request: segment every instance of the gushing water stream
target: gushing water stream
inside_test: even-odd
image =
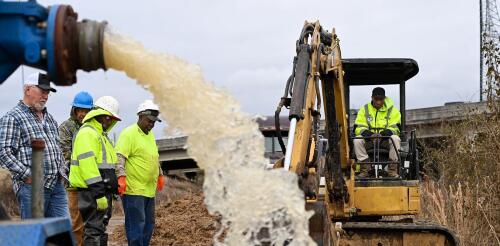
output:
[[[227,230],[224,242],[215,242],[215,245],[304,245],[314,245],[308,233],[308,220],[312,213],[304,210],[304,193],[298,188],[296,175],[282,170],[264,170],[268,161],[264,157],[263,137],[250,115],[241,111],[239,103],[226,92],[205,81],[200,68],[173,55],[156,53],[145,48],[138,42],[128,37],[121,35],[109,27],[105,32],[104,45],[105,66],[124,72],[153,94],[154,100],[160,107],[162,115],[166,118],[170,127],[178,129],[188,135],[188,152],[205,172],[205,178],[203,187],[206,205],[210,213],[222,215],[223,230]]]

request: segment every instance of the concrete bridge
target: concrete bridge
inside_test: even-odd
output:
[[[485,102],[465,103],[458,102],[456,103],[448,103],[442,106],[406,110],[406,130],[409,131],[416,129],[418,138],[423,139],[428,139],[445,137],[447,125],[462,121],[468,117],[488,112],[487,104]],[[198,171],[196,161],[190,158],[187,152],[187,136],[162,139],[157,140],[160,156],[160,160],[164,169],[170,173],[174,173],[180,170],[182,173]],[[259,126],[265,137],[266,156],[271,157],[274,155],[280,155],[281,150],[275,136],[274,117],[268,117],[264,119],[258,119]],[[289,128],[287,116],[283,116],[280,120],[283,134],[287,136],[288,126]],[[357,110],[350,110],[350,124],[352,126],[356,117]],[[320,130],[324,130],[324,122],[320,122]]]
[[[446,127],[452,124],[462,121],[468,117],[474,117],[474,115],[483,114],[488,112],[488,108],[486,102],[477,102],[473,103],[448,103],[443,106],[407,110],[406,119],[407,130],[417,129],[417,138],[429,138],[444,137],[446,133]]]

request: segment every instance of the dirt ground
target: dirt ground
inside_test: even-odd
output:
[[[0,201],[4,207],[8,215],[12,217],[16,217],[19,216],[19,213],[17,201],[12,187],[12,180],[9,171],[5,169],[0,169]]]
[[[151,245],[170,245],[174,246],[193,245],[198,246],[209,245],[213,245],[213,238],[220,227],[219,218],[209,214],[203,202],[202,190],[200,186],[186,180],[169,178],[165,187],[161,193],[157,196],[156,205],[156,221]],[[115,210],[116,215],[112,220],[108,229],[110,233],[110,245],[126,245],[126,238],[123,217],[119,211]],[[122,204],[116,203],[115,208]]]

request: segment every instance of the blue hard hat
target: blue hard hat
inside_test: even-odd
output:
[[[91,95],[87,92],[83,91],[75,95],[72,105],[74,107],[89,109],[92,109],[93,105],[93,99]]]

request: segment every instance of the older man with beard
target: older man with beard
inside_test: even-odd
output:
[[[44,139],[45,145],[43,162],[44,170],[44,179],[45,217],[69,217],[68,203],[64,183],[67,178],[67,167],[64,162],[64,158],[59,143],[58,125],[52,115],[48,113],[45,105],[51,92],[57,92],[50,85],[50,81],[46,75],[39,73],[34,73],[28,77],[23,88],[23,99],[0,119],[0,165],[10,171],[13,181],[14,190],[20,206],[21,219],[31,218],[31,173],[32,157],[31,140],[36,139]]]

